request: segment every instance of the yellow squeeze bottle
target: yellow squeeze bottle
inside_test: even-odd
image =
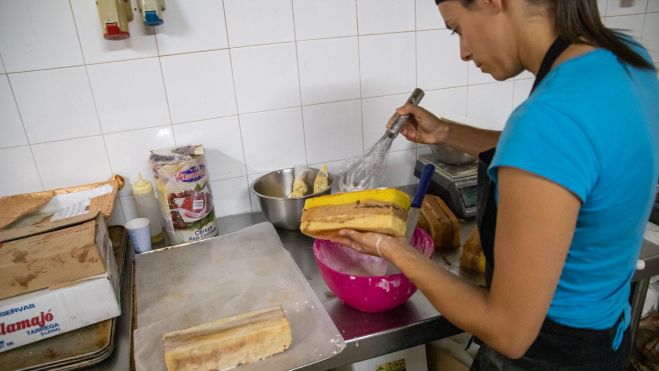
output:
[[[146,180],[139,174],[139,178],[132,186],[132,191],[136,206],[138,216],[150,219],[150,228],[151,242],[153,243],[158,242],[163,239],[163,230],[161,220],[161,212],[154,194],[152,183]]]

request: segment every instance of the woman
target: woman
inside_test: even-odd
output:
[[[420,107],[404,106],[397,112],[414,116],[401,132],[411,142],[447,144],[480,158],[478,225],[487,262],[488,290],[467,284],[420,255],[402,238],[342,229],[339,242],[373,255],[381,254],[406,274],[448,320],[484,341],[471,369],[625,370],[630,349],[629,328],[630,319],[629,284],[634,271],[659,174],[659,83],[648,55],[638,44],[603,27],[594,0],[435,0],[448,28],[459,35],[462,60],[472,60],[481,70],[502,81],[527,70],[537,76],[531,96],[512,113],[501,133],[444,122]]]

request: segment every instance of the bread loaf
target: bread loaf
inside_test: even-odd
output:
[[[479,272],[485,272],[485,258],[481,246],[478,229],[474,227],[463,246],[460,258],[460,266],[467,269]]]
[[[277,306],[271,308],[250,312],[205,323],[197,326],[163,335],[163,344],[165,359],[168,371],[205,370],[226,370],[241,364],[251,363],[288,349],[292,341],[292,334],[290,325],[281,307]]]
[[[426,195],[423,202],[418,226],[428,232],[434,241],[436,249],[441,250],[451,250],[459,248],[460,244],[460,222],[444,201],[440,197],[433,195]]]

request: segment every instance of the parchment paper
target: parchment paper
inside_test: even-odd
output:
[[[134,347],[136,370],[166,370],[161,340],[164,333],[183,329],[216,319],[249,311],[278,305],[282,306],[292,327],[293,339],[291,346],[288,350],[252,364],[238,366],[235,370],[282,370],[295,369],[323,360],[341,352],[345,347],[344,340],[289,253],[284,248],[272,224],[266,222],[254,225],[234,233],[193,243],[150,252],[135,257],[136,278],[137,328],[134,332]]]

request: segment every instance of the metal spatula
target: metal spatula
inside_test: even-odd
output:
[[[434,164],[426,164],[423,168],[418,185],[417,186],[408,214],[405,237],[407,241],[411,243],[414,230],[415,230],[420,214],[421,207],[431,179],[435,169]],[[394,274],[399,272],[396,266],[390,263],[388,266],[386,274]]]

